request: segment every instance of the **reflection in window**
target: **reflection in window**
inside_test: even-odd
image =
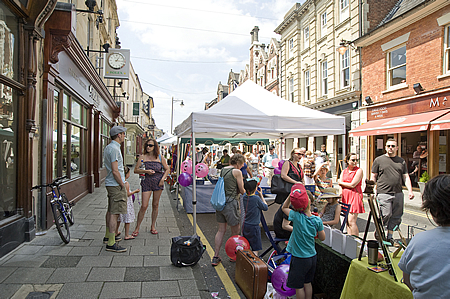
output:
[[[79,128],[75,126],[71,126],[72,130],[71,135],[71,160],[70,169],[72,174],[80,173],[80,168],[81,164],[80,159],[80,147],[81,141],[80,143],[81,138],[80,133],[80,128]]]
[[[57,178],[58,176],[58,160],[57,156],[58,150],[58,113],[59,95],[59,91],[55,90],[54,93],[54,99],[53,120],[53,144],[52,148],[53,152],[53,179]]]
[[[101,155],[101,167],[104,167],[103,154],[105,147],[108,145],[109,141],[109,132],[110,128],[108,124],[108,123],[103,120],[102,121],[102,129],[101,136],[102,134],[101,143],[102,141],[101,148],[102,146]]]
[[[78,123],[76,124],[81,124],[81,106],[78,102],[74,101],[72,101],[71,120],[73,122]]]
[[[63,121],[62,128],[62,141],[63,145],[62,147],[63,151],[62,153],[63,159],[62,163],[63,167],[63,175],[66,175],[67,173],[67,145],[67,124],[64,122]]]
[[[401,48],[394,50],[389,53],[389,61],[388,80],[389,86],[392,86],[403,83],[406,83],[406,46],[401,47]]]
[[[16,125],[17,119],[14,119],[14,115],[17,108],[17,100],[15,91],[9,85],[0,84],[0,181],[0,221],[16,214],[17,212],[16,187],[16,159],[15,155],[16,151]],[[0,1],[0,75],[9,79],[17,80],[18,59],[16,51],[18,48],[18,20],[4,3]]]

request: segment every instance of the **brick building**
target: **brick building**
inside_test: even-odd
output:
[[[450,132],[450,107],[447,99],[450,99],[450,5],[448,1],[404,0],[398,2],[377,27],[355,41],[355,45],[362,48],[362,94],[365,104],[360,110],[359,118],[360,125],[350,132],[354,144],[360,148],[361,165],[366,167],[365,173],[369,173],[373,159],[384,153],[384,144],[387,138],[393,137],[398,141],[399,149],[398,155],[403,157],[407,161],[413,184],[416,187],[417,178],[426,170],[432,177],[440,173],[450,173],[448,148]],[[413,153],[419,146],[429,154],[422,153],[421,158],[413,158]]]

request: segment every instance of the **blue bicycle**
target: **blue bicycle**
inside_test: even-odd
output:
[[[51,206],[55,224],[58,232],[63,242],[67,244],[70,242],[70,236],[69,225],[74,225],[74,219],[73,212],[72,208],[74,204],[69,202],[65,193],[60,193],[60,186],[63,179],[67,178],[67,176],[57,178],[51,183],[43,185],[37,185],[31,188],[33,189],[45,188],[52,187],[52,198],[50,201]]]

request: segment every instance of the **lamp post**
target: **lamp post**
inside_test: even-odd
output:
[[[172,97],[172,103],[171,101],[172,106],[171,111],[171,134],[173,134],[173,116],[174,106],[174,102],[181,102],[180,105],[181,107],[185,107],[184,106],[183,100],[177,100]]]

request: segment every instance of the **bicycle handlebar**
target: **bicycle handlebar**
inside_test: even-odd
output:
[[[31,190],[37,189],[45,187],[54,187],[52,186],[58,187],[63,179],[64,179],[68,178],[66,174],[65,176],[57,178],[51,183],[42,185],[39,185],[33,186]]]

